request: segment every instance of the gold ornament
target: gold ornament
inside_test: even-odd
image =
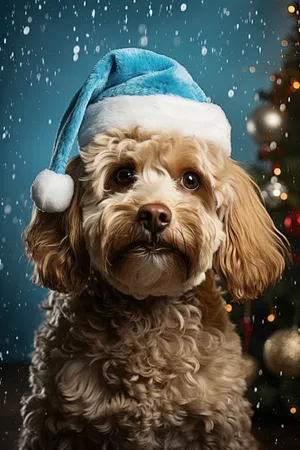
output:
[[[284,135],[287,125],[286,114],[269,102],[264,104],[260,105],[252,112],[253,113],[249,116],[246,127],[248,132],[252,139],[262,144],[274,142],[279,142]]]
[[[277,374],[281,373],[285,376],[291,377],[300,375],[300,335],[297,329],[280,329],[271,335],[266,341],[264,347],[264,360],[266,365],[269,369]]]
[[[258,377],[259,369],[259,363],[253,356],[248,354],[244,354],[243,357],[244,367],[246,382],[248,386],[251,386],[257,378]]]

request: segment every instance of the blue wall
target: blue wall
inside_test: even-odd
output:
[[[259,87],[269,88],[269,76],[280,68],[281,39],[285,38],[291,25],[286,8],[287,2],[271,0],[186,0],[186,10],[183,1],[171,0],[115,0],[111,1],[93,0],[67,0],[42,2],[38,0],[16,0],[5,7],[1,4],[0,31],[0,139],[1,154],[0,195],[0,360],[25,360],[32,349],[33,332],[42,318],[38,305],[46,294],[46,290],[32,286],[28,278],[31,272],[22,247],[21,234],[29,220],[32,206],[29,196],[30,185],[38,172],[49,165],[53,140],[61,117],[70,100],[82,83],[95,63],[110,49],[121,47],[140,46],[171,56],[185,66],[211,99],[223,107],[233,125],[233,159],[254,162],[257,148],[246,135],[245,118],[254,106],[254,93]],[[79,46],[78,61],[73,60],[75,46]],[[250,73],[249,66],[255,66],[256,72]]]

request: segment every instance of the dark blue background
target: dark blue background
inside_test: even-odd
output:
[[[16,0],[5,5],[1,4],[0,27],[0,133],[1,159],[0,190],[1,203],[0,242],[0,361],[26,359],[32,348],[33,332],[43,317],[37,306],[46,294],[45,290],[33,286],[29,279],[31,271],[23,251],[21,234],[29,220],[32,206],[29,194],[30,185],[37,173],[49,165],[53,141],[59,122],[70,100],[87,76],[92,67],[105,53],[113,48],[139,46],[165,54],[176,59],[185,66],[210,98],[223,107],[233,126],[233,158],[242,161],[254,161],[257,148],[246,135],[245,119],[255,105],[254,94],[259,87],[270,87],[269,76],[280,68],[281,41],[285,38],[291,25],[286,8],[289,2],[270,0],[193,0],[185,1],[147,0],[101,1],[92,0],[68,1]],[[73,59],[75,45],[80,47],[77,62]],[[255,66],[254,74],[248,69]]]

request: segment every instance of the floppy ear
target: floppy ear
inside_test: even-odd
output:
[[[281,276],[285,266],[285,257],[290,255],[289,250],[289,244],[286,238],[277,230],[265,208],[263,198],[259,188],[253,180],[235,161],[228,159],[229,183],[233,194],[233,198],[230,204],[224,208],[222,212],[224,225],[225,238],[219,249],[214,256],[214,268],[218,274],[226,283],[229,291],[235,299],[240,301],[257,297],[269,286],[277,282]]]
[[[80,294],[86,285],[89,274],[90,263],[88,253],[85,247],[82,231],[82,226],[80,202],[82,195],[82,184],[78,179],[83,173],[83,166],[80,157],[75,157],[68,164],[65,172],[72,176],[75,185],[74,194],[70,207],[64,213],[48,213],[40,211],[35,207],[30,224],[25,231],[23,235],[25,246],[29,260],[34,261],[34,272],[32,279],[35,284],[43,286],[59,292],[67,293]]]

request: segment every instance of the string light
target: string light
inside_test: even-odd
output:
[[[292,15],[294,13],[296,9],[294,5],[290,5],[288,6],[288,10]]]
[[[231,312],[232,310],[233,309],[231,304],[226,304],[225,309],[228,311],[226,312]]]
[[[299,89],[300,87],[300,83],[298,81],[294,81],[293,84],[293,88],[295,89]]]
[[[270,81],[274,82],[276,79],[275,75],[270,75],[269,80],[270,78]]]
[[[274,175],[279,176],[281,173],[281,169],[277,167],[277,168],[274,169]]]
[[[294,407],[292,407],[291,409],[290,407],[290,412],[291,414],[295,414],[297,411],[298,410]]]
[[[268,315],[267,319],[269,322],[273,322],[275,320],[276,316],[274,313],[272,313]]]
[[[288,216],[287,216],[284,221],[284,224],[286,228],[289,228],[290,227],[292,223],[292,219]]]
[[[249,66],[251,67],[249,69],[250,73],[254,73],[256,70],[257,69],[253,66]]]
[[[281,41],[281,44],[283,47],[287,47],[288,45],[288,41],[284,39],[284,40]]]
[[[281,193],[280,197],[282,201],[283,200],[287,200],[288,196],[287,193]]]

